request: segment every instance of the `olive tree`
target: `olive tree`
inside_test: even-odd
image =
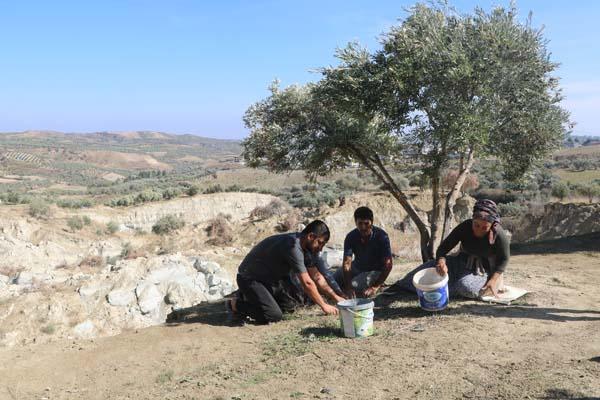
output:
[[[281,88],[276,81],[271,87],[271,95],[253,105],[246,111],[245,122],[251,133],[244,143],[244,157],[250,166],[265,166],[272,171],[304,170],[309,177],[323,176],[357,161],[370,170],[399,202],[417,226],[421,237],[421,253],[424,260],[430,259],[441,239],[450,232],[453,217],[452,210],[476,158],[494,158],[503,168],[505,179],[517,180],[537,162],[560,145],[568,123],[568,113],[558,105],[562,98],[557,78],[551,74],[558,66],[551,61],[541,30],[532,28],[529,18],[524,24],[518,21],[515,8],[496,8],[489,13],[477,8],[473,14],[461,15],[444,6],[415,5],[405,19],[382,37],[380,49],[372,53],[353,43],[338,52],[339,65],[321,69],[322,78],[318,82]],[[419,168],[426,177],[432,191],[432,212],[429,220],[424,219],[390,173],[391,167],[408,162]],[[444,172],[449,167],[457,168],[456,178],[447,190],[442,183]]]

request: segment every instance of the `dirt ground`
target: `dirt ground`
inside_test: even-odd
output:
[[[0,399],[420,399],[565,399],[600,399],[600,253],[587,250],[573,252],[551,245],[545,247],[519,248],[519,254],[512,258],[506,282],[533,291],[512,306],[496,306],[473,301],[452,300],[448,309],[435,314],[418,309],[415,295],[398,294],[379,297],[376,302],[375,336],[364,339],[347,339],[338,336],[339,323],[336,318],[319,315],[319,310],[312,308],[293,314],[283,322],[267,326],[228,326],[222,303],[202,305],[184,312],[176,322],[108,338],[58,342],[0,349]],[[397,265],[389,282],[403,276],[413,265]]]

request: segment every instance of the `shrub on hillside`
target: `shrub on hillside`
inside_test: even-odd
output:
[[[68,218],[67,223],[68,227],[73,231],[80,230],[84,227],[84,222],[82,218],[78,216],[73,216]]]
[[[131,259],[135,259],[139,257],[143,257],[147,255],[146,254],[142,249],[134,249],[131,244],[130,242],[126,242],[122,247],[120,254],[120,257],[127,260]]]
[[[109,221],[106,225],[106,229],[108,233],[112,234],[116,233],[119,229],[119,225],[117,222],[113,221]]]
[[[552,196],[558,198],[562,201],[564,198],[569,197],[570,193],[570,189],[568,185],[566,183],[562,182],[558,182],[552,186],[551,192]]]
[[[152,230],[155,234],[163,235],[164,234],[170,233],[182,228],[186,223],[180,218],[174,215],[167,215],[162,217],[153,225]]]
[[[195,185],[190,185],[186,190],[186,194],[191,197],[192,197],[199,193],[199,188]]]
[[[105,261],[103,257],[99,256],[87,256],[82,260],[80,261],[79,266],[80,267],[101,268],[105,265]]]
[[[600,185],[599,185],[591,183],[589,184],[585,184],[576,186],[575,189],[576,191],[579,195],[587,197],[589,201],[589,203],[593,203],[594,198],[600,197]]]
[[[514,193],[508,192],[502,189],[480,189],[472,195],[477,199],[488,199],[492,200],[498,204],[503,203],[510,203],[516,201],[518,197]]]
[[[498,207],[501,217],[505,218],[506,217],[519,217],[527,213],[528,209],[526,205],[514,202],[509,203],[502,203],[498,205]]]
[[[343,192],[340,192],[335,184],[322,183],[317,185],[306,185],[302,186],[302,190],[288,194],[288,202],[293,206],[299,208],[310,208],[315,209],[324,204],[331,206],[334,206]]]
[[[364,181],[356,177],[349,175],[343,177],[336,180],[335,182],[338,187],[343,190],[349,190],[353,191],[360,190],[364,185]]]
[[[275,228],[279,232],[286,232],[295,230],[301,221],[302,217],[297,210],[292,210],[284,216],[282,220],[279,221]]]
[[[162,193],[162,198],[166,200],[170,200],[171,199],[176,198],[181,195],[181,190],[177,188],[167,188],[169,189],[165,189]]]
[[[217,246],[223,246],[229,244],[233,241],[233,231],[230,225],[229,220],[231,218],[223,214],[219,214],[218,216],[209,221],[206,230],[209,239],[207,243]]]
[[[212,185],[206,188],[203,193],[206,194],[210,194],[214,193],[223,192],[223,189],[220,184],[215,184],[217,185]]]
[[[275,199],[266,205],[257,207],[251,211],[250,216],[253,219],[266,219],[276,215],[281,215],[289,209],[289,207],[286,203],[279,199]]]
[[[92,207],[95,204],[89,199],[59,199],[56,204],[60,207],[63,208],[79,209]]]
[[[135,205],[136,204],[140,204],[148,202],[159,201],[163,198],[163,194],[159,192],[157,192],[153,190],[144,190],[144,191],[137,194],[134,200]]]
[[[29,209],[28,211],[29,215],[35,218],[42,219],[46,219],[49,215],[50,209],[48,204],[44,201],[40,199],[34,199],[29,205]]]
[[[3,201],[7,203],[8,204],[20,204],[22,201],[21,196],[17,193],[13,192],[10,192],[3,194]]]

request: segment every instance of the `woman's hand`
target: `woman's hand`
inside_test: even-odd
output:
[[[443,276],[447,275],[448,271],[445,258],[442,257],[437,260],[435,266],[436,270],[439,275]]]
[[[494,273],[480,291],[480,296],[485,296],[486,292],[490,291],[494,297],[497,297],[499,292],[499,285],[502,281],[502,275],[499,273]]]

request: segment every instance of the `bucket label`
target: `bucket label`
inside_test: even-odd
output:
[[[448,303],[448,286],[446,285],[440,288],[430,291],[425,292],[417,288],[417,292],[419,299],[420,304],[423,309],[430,311],[435,311],[444,309]]]
[[[344,336],[352,338],[359,337],[364,337],[372,335],[374,332],[373,323],[374,313],[373,308],[370,307],[362,310],[357,310],[349,308],[340,308],[340,314],[341,329]]]
[[[438,301],[442,298],[442,294],[436,291],[437,292],[424,292],[424,296],[428,303],[434,303]]]
[[[373,334],[373,321],[374,313],[372,309],[365,309],[367,310],[356,311],[354,317],[354,324],[355,336],[360,337],[369,336]]]

